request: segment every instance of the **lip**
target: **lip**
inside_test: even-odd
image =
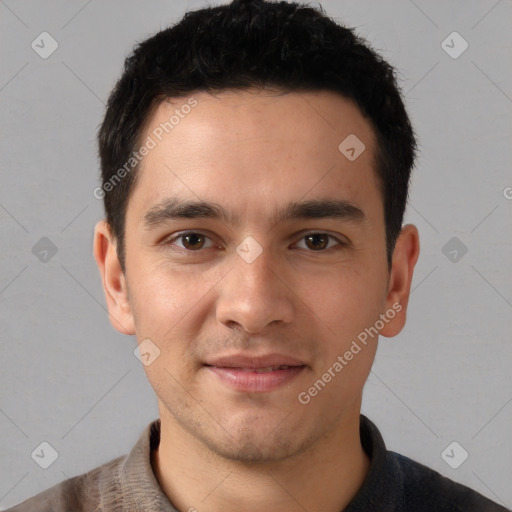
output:
[[[273,366],[305,366],[305,363],[291,356],[274,353],[270,353],[272,354],[260,355],[236,354],[228,355],[206,360],[205,364],[209,366],[227,368],[239,368],[248,369],[265,368]]]
[[[205,369],[230,388],[240,392],[249,392],[256,393],[269,392],[287,384],[300,375],[308,366],[294,357],[278,354],[269,354],[262,356],[249,356],[245,354],[235,354],[217,358],[206,362]],[[274,369],[262,373],[257,371],[274,367]],[[288,368],[278,368],[284,365]]]

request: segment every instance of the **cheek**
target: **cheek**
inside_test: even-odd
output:
[[[165,397],[167,402],[177,404],[183,388],[193,372],[193,363],[186,356],[191,340],[196,338],[203,322],[205,300],[200,300],[211,287],[201,279],[192,279],[189,275],[169,268],[168,263],[152,265],[140,265],[131,277],[135,284],[132,296],[133,311],[138,343],[144,343],[147,338],[157,347],[156,351],[157,357],[148,365],[143,366],[149,382],[159,397]],[[185,400],[179,407],[189,407]]]
[[[385,284],[382,277],[372,274],[369,268],[359,270],[353,267],[338,270],[315,278],[306,289],[305,293],[306,303],[326,327],[326,333],[336,337],[338,344],[343,345],[357,335],[362,330],[375,322],[382,310],[385,298]]]
[[[137,337],[141,339],[148,337],[158,342],[169,352],[176,346],[176,350],[185,350],[187,341],[196,337],[211,310],[216,287],[224,275],[221,268],[205,268],[200,265],[180,266],[163,261],[160,256],[158,260],[149,258],[134,269],[130,276],[133,287],[130,291]],[[168,342],[175,339],[175,343]]]
[[[164,336],[166,332],[183,319],[197,300],[197,296],[200,291],[187,276],[175,270],[171,271],[165,264],[147,265],[142,264],[131,273],[131,281],[133,285],[131,291],[131,299],[137,333],[147,338],[151,334],[158,338]]]
[[[353,400],[357,400],[371,370],[377,347],[377,336],[369,335],[369,328],[374,325],[382,310],[383,303],[382,294],[377,292],[375,283],[368,283],[366,278],[358,273],[346,272],[332,276],[324,282],[319,282],[317,288],[312,288],[307,303],[313,305],[315,315],[319,320],[315,321],[319,342],[324,346],[321,360],[314,370],[314,376],[311,380],[312,385],[320,380],[328,383],[319,395],[318,407],[337,404],[341,407],[345,406]]]

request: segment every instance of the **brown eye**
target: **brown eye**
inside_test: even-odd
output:
[[[342,247],[347,245],[346,243],[335,237],[326,233],[319,232],[307,233],[309,234],[304,235],[296,245],[297,247],[311,251],[321,252],[327,249],[330,249],[337,246]]]
[[[196,250],[200,249],[204,246],[205,238],[202,234],[193,233],[191,234],[181,235],[180,237],[182,240],[183,246],[187,249],[192,250]]]
[[[213,243],[211,239],[207,236],[199,232],[183,232],[175,234],[174,236],[167,240],[166,244],[170,246],[174,246],[180,249],[192,252],[212,247]]]
[[[320,250],[324,249],[328,246],[329,240],[329,235],[318,233],[320,234],[312,234],[305,236],[306,244],[310,249],[315,250]]]

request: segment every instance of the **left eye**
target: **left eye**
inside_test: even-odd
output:
[[[310,249],[314,251],[320,251],[331,248],[334,245],[346,245],[336,238],[331,235],[324,233],[310,233],[305,235],[301,238],[301,242],[304,241],[306,247],[300,247],[303,248]],[[330,245],[329,243],[333,241],[335,242]]]

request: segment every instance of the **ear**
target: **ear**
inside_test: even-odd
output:
[[[114,328],[124,334],[130,335],[135,334],[135,327],[128,294],[126,279],[120,265],[117,253],[115,240],[108,224],[105,220],[101,220],[96,225],[94,235],[94,256],[98,266],[102,280],[110,320]]]
[[[406,314],[414,268],[419,255],[419,236],[417,228],[413,225],[406,225],[402,229],[394,248],[389,282],[385,304],[385,311],[389,311],[388,318],[391,318],[391,310],[395,313],[391,320],[380,330],[380,334],[386,337],[392,337],[397,335],[404,327],[406,320]]]

